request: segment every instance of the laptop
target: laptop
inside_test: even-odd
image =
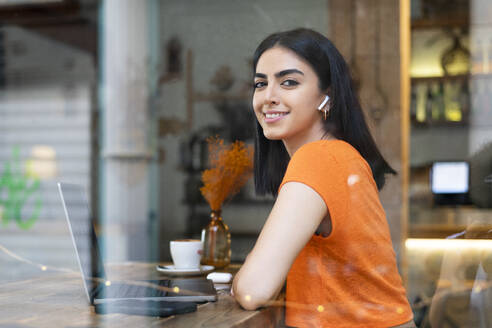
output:
[[[92,217],[89,210],[86,194],[83,188],[79,185],[64,183],[58,183],[58,188],[74,246],[86,294],[90,303],[95,305],[114,301],[119,302],[126,300],[164,301],[175,302],[199,302],[216,301],[218,297],[212,281],[204,278],[190,278],[143,281],[135,281],[135,284],[107,280],[105,273]],[[154,288],[154,284],[158,286],[163,288]]]

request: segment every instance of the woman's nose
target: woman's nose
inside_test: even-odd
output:
[[[275,86],[268,86],[266,90],[265,97],[264,101],[265,105],[275,105],[279,103],[279,101],[277,93],[275,89]]]

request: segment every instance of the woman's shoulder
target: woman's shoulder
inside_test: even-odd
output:
[[[359,153],[352,145],[345,141],[338,139],[331,139],[327,140],[320,140],[312,142],[307,143],[302,146],[294,153],[293,158],[300,157],[311,157],[314,159],[319,159],[322,157],[328,156],[337,161],[345,161],[353,159],[359,159],[362,157]]]

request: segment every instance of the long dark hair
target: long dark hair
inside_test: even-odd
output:
[[[319,88],[324,92],[329,89],[330,99],[330,110],[324,125],[325,132],[331,134],[338,139],[346,141],[353,146],[370,165],[374,179],[379,190],[385,185],[385,174],[396,174],[380,153],[370,133],[357,95],[355,91],[348,66],[342,56],[330,40],[318,32],[303,28],[272,34],[262,41],[254,53],[253,62],[253,73],[255,73],[259,58],[265,51],[275,46],[279,46],[289,49],[308,62],[316,73],[319,80]],[[262,128],[256,121],[254,171],[256,193],[260,195],[269,194],[275,195],[285,173],[290,157],[281,140],[269,140],[264,136]]]

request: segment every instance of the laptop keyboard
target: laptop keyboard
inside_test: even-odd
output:
[[[133,298],[156,297],[160,297],[165,296],[167,292],[159,289],[150,287],[121,283],[114,282],[109,286],[105,286],[97,296],[97,298]],[[169,283],[169,280],[157,280],[153,281],[144,281],[158,285],[162,287],[168,287]]]

